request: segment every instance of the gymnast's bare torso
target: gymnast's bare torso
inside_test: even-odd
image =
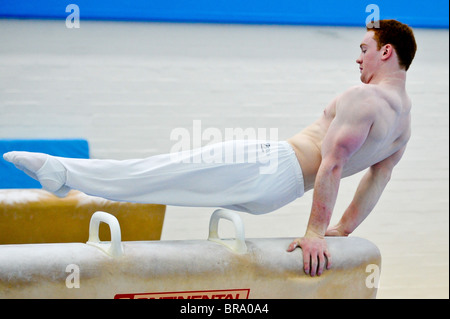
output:
[[[293,146],[303,172],[305,191],[313,189],[316,176],[325,151],[325,157],[329,151],[329,144],[333,145],[335,139],[341,131],[352,130],[359,130],[352,122],[356,111],[363,117],[371,118],[372,122],[368,131],[364,130],[360,135],[367,135],[361,146],[349,159],[344,167],[342,177],[347,177],[365,169],[395,154],[399,156],[410,137],[410,116],[411,102],[404,89],[399,90],[386,85],[363,85],[351,88],[333,100],[324,110],[320,118],[287,141]],[[357,134],[353,135],[350,131],[348,139],[358,138]]]

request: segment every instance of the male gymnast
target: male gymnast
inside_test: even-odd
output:
[[[194,150],[121,161],[89,159],[75,159],[56,157],[41,153],[11,152],[4,154],[4,159],[11,162],[41,183],[43,188],[60,196],[65,196],[71,188],[85,193],[114,200],[185,206],[221,207],[256,214],[268,213],[288,204],[313,188],[313,201],[305,236],[295,239],[287,249],[289,253],[299,246],[303,251],[304,271],[311,276],[320,275],[333,264],[324,236],[349,236],[374,208],[390,178],[394,167],[402,157],[411,134],[410,119],[411,101],[405,89],[406,74],[417,50],[413,31],[408,26],[395,20],[380,20],[377,29],[369,26],[360,46],[361,54],[356,61],[359,65],[362,84],[348,89],[333,100],[324,110],[319,119],[286,141],[259,141],[239,140],[213,144]],[[367,169],[352,200],[337,225],[328,227],[335,204],[341,179]],[[275,162],[275,167],[267,167]]]

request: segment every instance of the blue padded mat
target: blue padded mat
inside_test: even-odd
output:
[[[3,159],[3,154],[10,151],[22,151],[39,152],[57,156],[75,158],[89,158],[89,149],[88,142],[83,139],[0,139],[0,188],[41,188],[40,183],[31,178],[20,170],[16,169],[14,165],[8,162]]]
[[[13,18],[30,18],[71,19],[70,15],[73,9],[65,9],[70,4],[77,4],[81,25],[86,20],[164,21],[189,22],[245,23],[282,24],[335,25],[364,27],[370,12],[366,12],[368,4],[375,3],[379,8],[380,19],[396,19],[413,27],[449,28],[449,2],[445,0],[424,1],[420,0],[378,0],[374,2],[357,0],[338,1],[334,0],[323,0],[319,1],[309,0],[135,0],[131,1],[115,0],[78,0],[73,2],[58,0],[0,0],[0,17]]]

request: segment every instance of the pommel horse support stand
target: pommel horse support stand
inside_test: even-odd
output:
[[[159,299],[220,298],[283,299],[342,298],[375,298],[381,258],[378,248],[367,240],[356,237],[331,237],[326,239],[333,258],[333,267],[320,276],[312,277],[304,273],[301,249],[288,253],[286,249],[293,238],[273,238],[245,239],[244,226],[239,215],[231,211],[220,209],[211,214],[208,240],[148,241],[121,241],[120,224],[114,216],[104,212],[95,212],[91,218],[89,230],[89,241],[85,243],[0,245],[0,298],[150,298]],[[233,222],[236,232],[235,239],[221,239],[218,234],[218,227],[220,219],[227,219]],[[101,222],[110,225],[111,241],[103,242],[99,240],[98,229]]]

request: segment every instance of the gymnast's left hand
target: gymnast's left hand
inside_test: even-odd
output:
[[[304,270],[306,274],[310,274],[312,276],[318,275],[319,276],[323,273],[324,269],[330,269],[332,264],[331,260],[331,256],[328,250],[326,241],[323,237],[315,235],[306,234],[306,236],[295,239],[289,246],[287,250],[288,252],[292,252],[294,250],[298,247],[302,248],[303,256]]]

